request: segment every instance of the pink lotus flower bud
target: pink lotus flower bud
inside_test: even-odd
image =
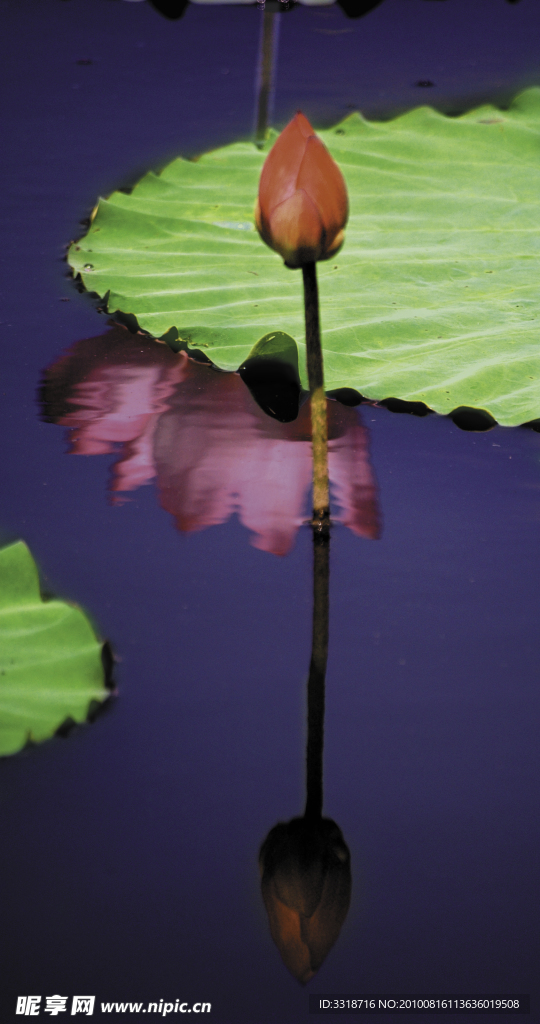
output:
[[[345,226],[348,216],[348,199],[344,179],[338,167],[304,115],[299,111],[280,135],[269,153],[262,170],[255,212],[256,226],[264,242],[280,254],[288,267],[296,268],[315,261],[331,258],[343,244]]]

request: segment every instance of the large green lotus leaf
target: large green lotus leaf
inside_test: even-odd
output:
[[[59,600],[43,601],[40,594],[37,567],[26,545],[20,541],[0,550],[0,756],[15,753],[30,741],[38,742],[50,737],[67,718],[80,723],[86,719],[91,701],[101,702],[107,698],[101,655],[101,647],[85,614],[78,608]]]
[[[540,417],[540,88],[524,91],[505,112],[486,106],[453,119],[424,106],[386,123],[367,122],[355,113],[335,128],[319,133],[344,172],[349,192],[351,212],[344,247],[337,257],[319,266],[326,388],[352,386],[371,399],[392,397],[423,402],[442,414],[462,405],[485,408],[502,424],[517,424]],[[265,153],[249,143],[239,143],[208,153],[197,161],[175,160],[159,175],[147,174],[129,195],[116,193],[101,202],[87,236],[70,248],[69,261],[88,289],[108,298],[108,309],[133,315],[140,327],[156,337],[178,338],[203,350],[220,368],[237,369],[259,338],[275,330],[293,336],[302,349],[304,334],[301,273],[289,270],[261,241],[253,225],[253,207]]]

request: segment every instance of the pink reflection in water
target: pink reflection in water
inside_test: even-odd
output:
[[[156,479],[161,506],[173,516],[179,531],[190,532],[225,522],[234,512],[252,533],[251,542],[260,549],[284,556],[291,548],[297,531],[306,516],[311,479],[311,429],[309,403],[303,405],[295,422],[282,424],[262,412],[238,373],[224,373],[120,328],[116,326],[104,335],[77,343],[45,372],[42,393],[45,419],[70,427],[70,452],[78,454],[120,453],[112,469],[111,492],[127,492]],[[359,536],[375,539],[380,534],[376,486],[369,461],[368,433],[355,410],[328,400],[329,434],[329,469],[333,499],[339,507],[332,516]]]

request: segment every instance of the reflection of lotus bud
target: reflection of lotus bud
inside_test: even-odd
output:
[[[272,829],[261,848],[259,860],[262,879],[262,894],[268,915],[272,937],[280,951],[285,965],[298,980],[305,984],[318,970],[337,938],[348,911],[351,891],[350,855],[339,827],[329,819],[316,819],[296,818],[286,824],[279,824]]]
[[[332,257],[342,245],[348,214],[348,199],[344,179],[338,167],[304,115],[299,111],[277,139],[266,160],[261,175],[255,217],[257,228],[264,242],[280,254],[289,268],[295,268],[311,262]]]

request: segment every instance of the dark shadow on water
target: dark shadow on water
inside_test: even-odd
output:
[[[425,403],[421,402],[406,401],[391,397],[378,402],[377,404],[388,409],[390,411],[395,413],[406,414],[422,417],[432,414],[433,412]]]
[[[457,426],[462,430],[468,431],[481,432],[490,430],[497,425],[497,421],[485,410],[462,406],[457,408],[450,413],[449,417],[453,422]]]
[[[292,367],[280,360],[263,358],[251,360],[239,369],[239,374],[260,407],[266,414],[283,423],[290,423],[298,417],[301,393],[301,388]]]

